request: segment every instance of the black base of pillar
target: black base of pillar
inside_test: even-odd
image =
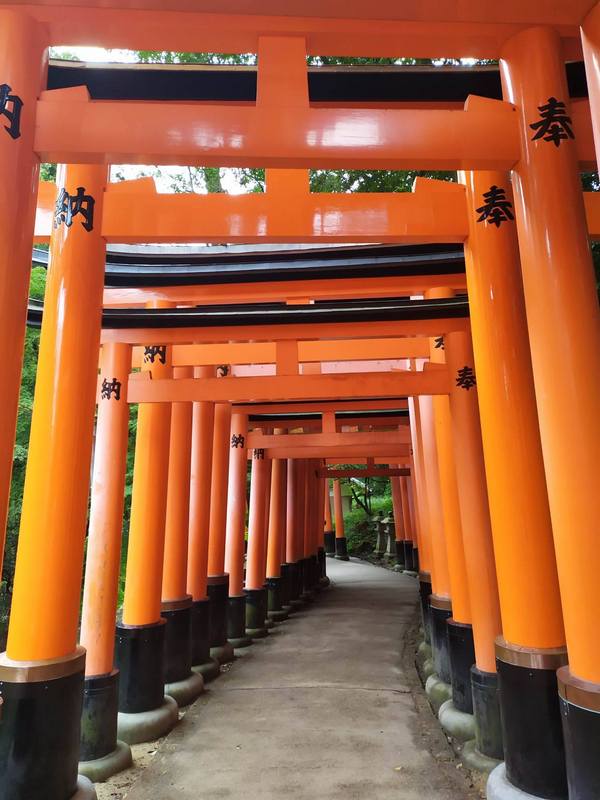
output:
[[[451,684],[450,658],[446,624],[452,613],[449,601],[442,598],[438,598],[434,595],[431,595],[429,605],[430,605],[431,625],[431,642],[434,666],[437,674],[441,681],[449,685]]]
[[[319,582],[320,578],[320,571],[317,554],[314,554],[304,559],[304,568],[303,577],[304,579],[303,592],[312,594],[316,591],[320,590],[320,586]]]
[[[229,576],[226,574],[217,576],[209,576],[207,580],[207,594],[210,601],[210,648],[223,647],[227,642],[227,619],[229,588]]]
[[[319,581],[326,576],[326,552],[324,547],[319,547],[317,552],[318,570],[318,575]]]
[[[281,595],[282,581],[281,577],[271,577],[266,579],[267,599],[267,615],[269,619],[277,622],[285,620],[289,615],[288,611],[283,609],[282,605]]]
[[[415,569],[413,557],[413,546],[411,540],[402,540],[404,569],[407,571],[415,572]]]
[[[420,566],[418,548],[417,548],[413,546],[412,550],[413,560],[413,571],[419,573],[420,569]]]
[[[282,608],[289,608],[291,593],[291,585],[290,565],[286,563],[280,564],[280,596]]]
[[[246,634],[253,638],[264,638],[269,633],[265,624],[267,616],[267,589],[263,587],[260,589],[249,589],[245,590],[246,604]]]
[[[175,604],[164,604],[160,614],[166,622],[165,631],[165,683],[170,684],[185,680],[190,676],[192,664],[191,626],[192,622],[192,603],[191,598],[178,603],[179,607],[174,608]]]
[[[91,677],[85,679],[83,705],[81,721],[81,733],[79,761],[93,761],[108,755],[116,749],[117,743],[117,733],[119,674],[116,669],[111,674]]]
[[[237,596],[230,596],[228,600],[227,629],[227,637],[230,644],[236,649],[248,647],[252,644],[252,639],[246,635],[246,595],[239,595]]]
[[[193,602],[191,612],[191,642],[192,666],[198,666],[210,662],[210,601],[207,597],[206,599]]]
[[[289,581],[289,602],[292,608],[297,608],[303,605],[303,601],[299,599],[302,592],[302,581],[301,562],[290,562],[283,566],[287,569]]]
[[[405,569],[404,542],[396,540],[395,543],[395,560],[396,566],[401,569]]]
[[[503,760],[503,745],[498,688],[498,677],[496,673],[483,672],[474,665],[471,669],[471,681],[473,712],[475,720],[476,738],[476,749],[484,756],[498,760]]]
[[[324,542],[326,555],[334,556],[336,552],[335,544],[336,542],[335,531],[324,531]]]
[[[335,558],[341,560],[348,561],[349,559],[347,548],[347,541],[346,537],[335,538]]]
[[[429,573],[419,573],[419,590],[421,606],[422,621],[424,634],[424,638],[427,643],[431,644],[431,618],[429,602],[429,598],[432,592],[431,578]]]
[[[129,626],[118,624],[116,630],[115,664],[120,672],[119,687],[119,711],[127,713],[136,713],[154,710],[162,705],[164,700],[165,668],[164,664],[165,632],[165,620],[161,619],[159,623],[143,626]]]
[[[5,662],[0,665],[0,692],[2,699],[2,716],[0,724],[0,797],[4,800],[67,800],[76,792],[80,743],[80,729],[84,683],[84,652],[79,650],[75,659],[34,669],[12,666]],[[68,673],[60,677],[51,676],[61,671]],[[37,673],[31,681],[32,672]]]
[[[581,681],[570,674],[568,667],[563,667],[558,672],[559,698],[565,747],[569,797],[575,800],[597,800],[600,796],[600,760],[598,756],[598,743],[600,739],[600,689],[597,685]]]
[[[513,656],[520,664],[508,663],[503,658],[512,658],[505,648],[497,648],[497,664],[506,774],[508,781],[516,788],[547,800],[567,800],[567,781],[556,672],[558,664],[547,658],[547,668],[535,668],[531,662],[525,665],[518,651],[512,651]],[[541,655],[539,661],[545,662]]]
[[[471,685],[471,669],[475,662],[475,656],[472,627],[470,624],[459,623],[451,618],[446,621],[452,691],[452,699],[456,709],[467,714],[473,714],[473,703]]]

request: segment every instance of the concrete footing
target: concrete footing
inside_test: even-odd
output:
[[[281,610],[268,611],[268,619],[275,622],[281,622],[286,620],[289,616],[289,610],[279,609]]]
[[[486,788],[486,796],[487,800],[546,800],[536,795],[532,795],[519,789],[509,782],[506,775],[506,769],[503,761],[489,775]]]
[[[430,703],[433,708],[436,716],[442,704],[451,699],[452,695],[452,687],[440,679],[437,673],[433,673],[427,678],[425,686],[425,691]]]
[[[115,750],[103,757],[89,761],[79,762],[79,773],[86,778],[95,783],[104,781],[128,768],[132,765],[132,756],[130,746],[122,741],[118,741]]]
[[[231,663],[234,661],[234,650],[230,643],[224,643],[226,644],[210,648],[210,657],[214,659],[221,665]]]
[[[188,678],[165,685],[165,695],[173,698],[179,707],[184,707],[194,702],[204,691],[204,683],[203,676],[196,672],[191,672]]]
[[[202,675],[205,684],[214,679],[220,675],[220,664],[216,659],[210,658],[209,660],[201,664],[192,666],[192,671],[201,675]]]
[[[460,742],[466,742],[475,738],[475,722],[473,714],[463,712],[456,708],[452,699],[443,702],[438,713],[438,718],[443,729],[448,735]]]
[[[475,740],[470,740],[465,743],[461,752],[461,758],[465,766],[471,770],[483,773],[490,773],[502,762],[484,755],[478,751]]]
[[[69,800],[97,800],[97,794],[92,782],[84,776],[78,776],[77,787],[75,794]]]
[[[118,712],[118,738],[128,744],[135,744],[153,741],[170,732],[178,721],[178,705],[172,697],[165,696],[163,704],[159,707],[150,711],[131,713]]]

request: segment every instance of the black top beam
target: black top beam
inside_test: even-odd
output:
[[[150,254],[119,254],[109,251],[106,262],[105,285],[109,287],[138,287],[253,283],[320,279],[393,277],[465,274],[464,253],[462,246],[445,245],[391,246],[364,246],[265,252],[186,255]],[[48,254],[46,250],[34,249],[33,263],[40,266],[47,266]]]
[[[287,306],[283,304],[248,304],[167,309],[104,309],[101,327],[108,329],[155,328],[197,328],[259,326],[299,324],[346,323],[461,318],[469,317],[468,301],[462,297],[443,299],[415,301],[399,299],[329,302],[300,306]],[[32,326],[40,326],[44,306],[40,301],[29,300],[28,323]]]
[[[86,85],[92,99],[98,100],[242,102],[256,102],[257,73],[255,67],[159,65],[127,65],[95,66],[73,62],[51,61],[48,74],[48,90]],[[471,94],[498,99],[502,96],[499,70],[496,65],[470,67],[391,66],[313,67],[308,72],[309,96],[312,102],[463,102]],[[571,97],[587,97],[587,87],[583,62],[572,62],[566,65]]]

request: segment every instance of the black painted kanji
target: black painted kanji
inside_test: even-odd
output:
[[[468,390],[476,385],[476,380],[474,370],[468,366],[464,366],[463,368],[459,369],[457,374],[456,385],[461,388]]]
[[[121,389],[122,385],[120,381],[113,377],[111,382],[105,378],[102,383],[101,390],[101,399],[110,400],[113,393],[116,401],[120,400],[121,396]]]
[[[476,210],[480,216],[477,221],[478,223],[487,222],[487,224],[494,225],[498,228],[505,222],[514,221],[513,204],[506,197],[506,190],[493,184],[488,192],[483,194],[484,204]]]
[[[539,106],[540,115],[540,119],[536,122],[530,125],[530,128],[537,132],[531,141],[534,141],[542,139],[547,142],[551,142],[558,148],[564,140],[576,139],[572,128],[572,119],[567,113],[566,104],[554,97],[550,97],[545,105]]]
[[[159,361],[163,366],[166,362],[166,344],[161,346],[146,346],[144,349],[144,363],[150,363],[155,364],[157,357]]]
[[[245,443],[245,439],[244,435],[240,434],[233,434],[231,438],[231,448],[244,448]]]
[[[93,231],[95,199],[90,195],[86,195],[84,187],[77,187],[77,195],[70,195],[64,188],[60,191],[55,205],[54,220],[54,228],[57,228],[64,223],[66,227],[71,227],[73,223],[74,218],[80,214],[83,218],[82,225],[85,230],[89,232]]]
[[[262,448],[258,448],[253,450],[253,458],[256,460],[264,460],[265,456],[265,450]]]
[[[445,343],[444,338],[445,337],[441,336],[434,340],[434,345],[435,349],[439,349],[444,350],[445,348]]]
[[[20,123],[21,119],[21,112],[24,104],[20,97],[11,93],[11,87],[5,83],[0,86],[0,113],[8,120],[9,124],[4,128],[13,139],[18,139],[21,135]]]

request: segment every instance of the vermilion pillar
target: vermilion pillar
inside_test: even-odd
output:
[[[302,590],[301,580],[300,561],[303,555],[299,548],[299,539],[297,533],[299,517],[301,513],[299,492],[300,462],[295,459],[288,459],[287,464],[286,526],[286,565],[289,576],[290,602],[292,609],[302,604],[299,598]]]
[[[230,428],[232,412],[230,403],[217,403],[215,407],[209,531],[208,577],[207,588],[210,604],[211,655],[221,663],[227,663],[233,659],[233,649],[227,640],[227,616],[229,589],[229,577],[225,570],[225,552],[228,474],[230,449],[245,448],[245,440],[233,439]]]
[[[192,596],[187,593],[187,568],[190,497],[192,422],[192,404],[188,402],[175,402],[171,408],[171,417],[164,560],[162,582],[162,594],[161,615],[166,620],[165,637],[165,691],[182,707],[192,702],[202,693],[204,685],[201,674],[192,673]],[[184,379],[193,377],[193,367],[177,367],[172,370],[174,379]]]
[[[507,174],[479,172],[461,175],[466,184],[469,216],[469,237],[465,252],[475,369],[503,634],[496,651],[500,687],[506,674],[506,688],[500,692],[504,725],[505,758],[510,779],[515,785],[534,788],[540,793],[564,790],[558,704],[547,703],[552,696],[555,670],[565,660],[564,632],[537,412],[523,292],[513,199]],[[485,217],[486,195],[499,189],[504,195],[509,213],[497,225]],[[519,758],[526,746],[530,755],[527,766]],[[545,781],[550,774],[550,788]]]
[[[347,549],[347,543],[345,533],[341,485],[340,480],[333,479],[334,508],[335,529],[336,543],[336,558],[340,560],[349,560]]]
[[[454,332],[444,336],[447,367],[453,377],[450,396],[453,447],[458,483],[467,586],[469,591],[475,663],[470,664],[459,656],[466,648],[456,647],[456,669],[453,674],[453,696],[463,692],[462,708],[475,715],[477,750],[483,755],[497,760],[503,756],[495,661],[495,642],[501,631],[501,624],[491,526],[479,414],[476,376],[470,335],[465,332]],[[460,628],[456,627],[450,634],[450,647],[460,645]],[[473,371],[473,383],[458,380],[457,375],[465,375],[465,369]]]
[[[589,98],[597,161],[600,163],[600,5],[596,4],[585,19],[581,29]]]
[[[210,601],[207,595],[207,582],[211,489],[214,418],[214,403],[203,401],[193,403],[190,481],[190,495],[187,574],[187,592],[192,598],[192,657],[193,671],[199,672],[206,682],[219,674],[219,663],[210,657]],[[193,376],[198,379],[214,376],[214,367],[195,367]]]
[[[588,236],[561,41],[557,31],[542,27],[524,31],[506,44],[502,52],[501,71],[506,98],[516,106],[519,121],[522,156],[513,173],[524,288],[541,437],[557,561],[570,667],[561,670],[559,679],[572,794],[591,798],[600,788],[600,768],[589,734],[590,726],[600,732],[600,645],[597,634],[600,604],[597,594],[597,578],[600,562],[597,538],[600,503],[596,475],[600,445],[600,314]]]
[[[326,525],[325,512],[325,501],[329,502],[328,493],[328,486],[326,480],[319,476],[321,470],[325,467],[326,463],[324,460],[315,460],[316,495],[315,504],[315,532],[317,543],[318,575],[320,588],[326,588],[331,584],[327,575],[325,536],[325,529]]]
[[[18,404],[31,265],[31,253],[38,182],[39,161],[33,150],[36,115],[36,102],[40,92],[46,86],[47,56],[47,30],[24,13],[3,9],[0,13],[0,94],[5,111],[0,117],[0,240],[5,243],[0,252],[0,338],[6,344],[0,378],[0,395],[2,399],[2,412],[0,416],[0,575],[3,555]]]
[[[440,480],[440,466],[435,431],[435,418],[433,398],[428,396],[418,397],[423,447],[423,456],[427,495],[426,500],[428,504],[427,516],[431,532],[431,565],[432,593],[429,600],[431,623],[431,637],[435,670],[441,680],[448,685],[451,681],[444,621],[452,615],[452,593],[444,524],[443,504]]]
[[[467,580],[455,460],[449,399],[446,394],[433,397],[436,443],[437,447],[444,528],[452,602],[452,613],[448,616],[444,626],[443,619],[449,612],[432,598],[432,618],[434,626],[438,625],[440,637],[439,646],[442,650],[446,645],[452,686],[452,697],[454,706],[464,713],[472,713],[472,705],[470,685],[470,670],[475,662],[471,617],[471,606]],[[430,340],[430,361],[432,365],[445,364],[444,337]],[[425,296],[430,299],[451,297],[455,294],[453,290],[438,288],[426,292]]]
[[[429,512],[429,504],[427,488],[420,403],[418,398],[408,398],[412,456],[411,461],[414,479],[413,486],[415,493],[415,517],[417,525],[419,560],[419,586],[425,643],[431,643],[431,619],[429,599],[432,593],[432,574],[434,570],[432,551],[431,526]]]
[[[400,476],[399,481],[404,530],[403,553],[403,561],[405,572],[416,572],[418,568],[418,549],[416,545],[416,541],[411,512],[408,480],[408,476]]]
[[[131,345],[108,343],[102,347],[100,374],[100,392],[98,404],[87,552],[80,641],[86,651],[85,682],[80,758],[82,762],[94,762],[89,777],[98,778],[97,760],[111,756],[107,769],[99,774],[104,779],[131,765],[131,751],[125,743],[117,742],[118,672],[113,666],[114,660],[115,626],[121,561],[121,548],[128,441],[129,408],[126,393],[131,364]],[[87,769],[84,763],[80,768],[86,775]]]
[[[119,704],[119,736],[129,743],[145,741],[170,729],[177,720],[177,705],[171,698],[164,696],[165,670],[164,650],[165,634],[165,621],[161,616],[161,595],[163,571],[171,418],[171,403],[142,403],[138,407],[133,483],[122,622],[117,625],[117,643],[116,660],[120,671]],[[172,377],[171,348],[162,344],[144,347],[142,370],[152,381]],[[156,728],[148,731],[145,722],[148,713],[155,714]]]
[[[57,207],[52,236],[27,470],[26,474],[7,650],[0,660],[3,706],[0,730],[0,795],[11,800],[66,800],[76,791],[85,653],[77,641],[97,379],[104,274],[105,244],[99,232],[107,170],[106,165],[60,167],[57,180],[61,201]],[[11,41],[9,29],[7,48],[24,71],[27,52],[15,55],[13,45],[28,46],[30,34],[15,19],[8,20],[17,41]]]
[[[394,518],[396,557],[396,567],[403,570],[405,565],[404,558],[405,524],[405,519],[403,513],[403,506],[401,489],[399,477],[391,477],[390,480]],[[389,465],[394,469],[398,465]]]
[[[304,467],[303,496],[304,500],[303,549],[302,569],[303,581],[303,599],[310,601],[314,600],[314,587],[316,579],[315,530],[315,515],[314,470],[314,460],[305,460]]]
[[[273,459],[271,472],[270,503],[267,556],[266,582],[268,591],[268,616],[275,621],[280,621],[287,618],[288,610],[283,607],[289,600],[288,577],[286,568],[282,562],[282,548],[285,537],[286,519],[287,473],[287,462],[282,459]]]
[[[229,591],[227,629],[228,642],[235,648],[250,646],[251,640],[246,634],[246,597],[244,591],[244,574],[247,491],[246,487],[248,462],[246,441],[248,433],[248,420],[246,414],[233,413],[231,419],[231,427],[229,469],[227,496],[227,509],[225,569],[229,576]]]
[[[248,532],[248,545],[246,579],[246,634],[253,638],[263,638],[267,633],[265,622],[267,615],[267,591],[265,586],[266,572],[265,558],[266,554],[266,509],[269,501],[270,485],[270,462],[265,457],[265,450],[258,449],[252,451],[252,464]]]
[[[331,556],[335,554],[335,532],[333,526],[330,491],[330,482],[328,478],[324,478],[324,512],[325,522],[324,539],[326,554]]]

